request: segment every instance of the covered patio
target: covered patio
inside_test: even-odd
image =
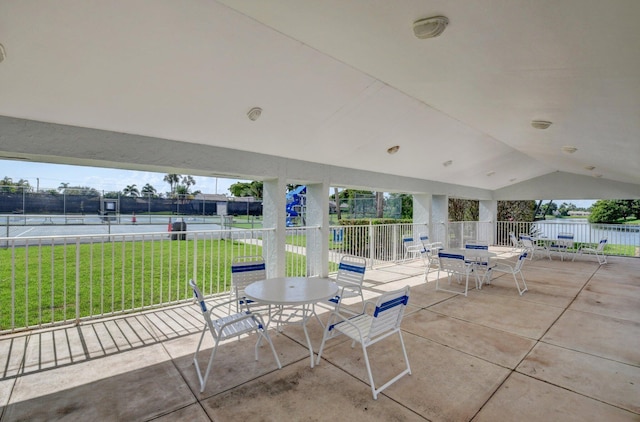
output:
[[[373,401],[359,347],[350,350],[350,342],[334,340],[326,349],[320,364],[311,369],[302,329],[288,325],[282,334],[270,333],[284,368],[277,370],[267,347],[262,347],[259,361],[253,361],[254,337],[224,343],[205,392],[200,394],[192,359],[202,324],[196,305],[187,305],[0,338],[0,387],[1,421],[28,420],[268,420],[372,420],[485,421],[508,420],[531,421],[636,421],[640,419],[640,284],[636,259],[611,257],[607,265],[600,266],[591,258],[567,261],[541,259],[526,262],[523,272],[530,290],[520,297],[509,273],[495,278],[491,284],[470,292],[467,298],[435,291],[436,272],[429,273],[429,282],[424,282],[424,268],[420,260],[368,270],[365,276],[366,299],[407,284],[411,286],[409,306],[402,328],[412,370]],[[398,341],[394,338],[370,349],[374,375],[382,380],[403,363]],[[321,326],[313,320],[309,328],[316,353],[322,336]],[[494,248],[502,259],[516,259],[508,249]]]

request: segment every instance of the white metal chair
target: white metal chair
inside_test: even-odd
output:
[[[574,261],[577,255],[581,255],[585,253],[590,254],[594,254],[598,260],[599,266],[607,263],[606,255],[604,253],[604,249],[608,241],[608,238],[602,238],[599,242],[597,246],[595,247],[591,245],[581,245],[578,249],[577,253],[573,257],[572,261]]]
[[[522,271],[521,271],[528,254],[526,250],[518,256],[518,260],[514,266],[504,263],[498,263],[494,266],[493,271],[512,274],[517,288],[520,296],[521,295],[528,290]],[[517,276],[519,273],[523,286],[521,290]],[[490,279],[488,283],[490,285]]]
[[[557,239],[550,243],[548,247],[549,253],[553,252],[558,253],[563,261],[565,254],[574,250],[574,237],[573,233],[563,232],[558,234]]]
[[[525,235],[520,235],[520,237],[524,250],[528,252],[529,258],[531,261],[537,252],[541,252],[545,254],[551,261],[551,256],[549,250],[543,245],[539,245],[536,240],[529,236]]]
[[[342,257],[340,261],[336,278],[336,282],[339,288],[337,295],[328,300],[330,306],[336,311],[341,311],[354,314],[356,313],[341,306],[343,301],[346,298],[360,297],[361,304],[364,300],[362,286],[366,268],[366,259],[362,257],[347,255]]]
[[[319,364],[326,341],[343,334],[352,339],[352,348],[357,341],[362,347],[365,363],[374,400],[376,399],[379,393],[405,375],[411,373],[410,367],[400,327],[404,312],[409,299],[409,285],[401,289],[385,293],[378,297],[376,301],[366,301],[363,309],[363,313],[348,319],[336,312],[332,312],[330,319],[325,330],[323,338],[318,354],[316,363]],[[367,351],[368,347],[394,334],[399,336],[406,368],[381,386],[376,388]],[[367,307],[374,309],[367,314]]]
[[[514,232],[509,232],[509,237],[513,247],[512,250],[512,252],[514,252],[518,250],[523,248],[522,241],[520,240],[516,237]]]
[[[430,243],[428,235],[426,233],[422,233],[419,235],[419,239],[422,246],[421,253],[426,266],[425,279],[433,263],[437,261],[436,258],[439,250],[443,249],[443,246],[441,242],[434,242]]]
[[[466,261],[463,255],[443,252],[442,250],[438,254],[439,265],[436,283],[436,291],[440,290],[451,293],[460,294],[467,296],[469,280],[469,276],[473,271],[474,267],[473,264]],[[439,283],[441,271],[446,272],[449,285],[451,285],[451,279],[455,278],[459,285],[464,277],[464,290],[462,291],[440,288]],[[479,281],[476,276],[476,288],[478,288]]]
[[[231,297],[236,303],[236,311],[240,312],[243,306],[247,306],[253,312],[267,313],[269,316],[271,310],[269,305],[264,304],[260,304],[244,297],[244,289],[250,284],[254,282],[266,279],[266,267],[265,262],[262,256],[239,256],[232,259],[231,274],[231,289],[230,291]]]
[[[211,317],[214,310],[226,307],[228,308],[235,299],[227,300],[210,307],[208,307],[200,290],[194,281],[190,279],[189,284],[193,290],[195,299],[198,303],[204,318],[205,324],[193,359],[200,384],[200,393],[204,391],[208,377],[211,371],[214,359],[217,353],[220,342],[227,339],[254,332],[259,335],[255,347],[255,359],[258,360],[258,354],[260,343],[263,338],[269,343],[278,367],[280,369],[281,365],[274,346],[266,330],[266,327],[260,315],[247,311],[225,315],[215,319]],[[206,369],[203,376],[198,360],[198,354],[203,343],[203,340],[207,331],[212,335],[214,342],[214,346],[211,352]]]
[[[481,287],[482,283],[490,281],[491,276],[491,272],[495,265],[491,260],[487,259],[479,259],[471,260],[467,259],[467,262],[473,264],[476,277],[480,277],[481,280],[478,287],[482,288]],[[476,250],[484,250],[488,251],[489,247],[487,242],[479,241],[466,241],[465,244],[465,249]]]
[[[421,257],[423,248],[421,243],[414,240],[413,236],[409,235],[404,235],[402,238],[403,246],[404,250],[403,263],[408,259],[412,259]]]

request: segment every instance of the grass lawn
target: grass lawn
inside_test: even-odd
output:
[[[79,317],[110,315],[189,299],[193,296],[187,281],[193,277],[206,295],[229,291],[231,283],[231,257],[247,254],[246,244],[223,239],[216,240],[145,242],[109,242],[89,244],[48,246],[10,249],[0,249],[0,331],[51,323],[72,321],[76,319],[76,303],[79,304]],[[296,255],[294,259],[287,258],[287,275],[294,275],[306,268],[306,256]],[[251,255],[262,255],[261,246],[252,246]]]

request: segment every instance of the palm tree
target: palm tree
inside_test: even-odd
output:
[[[168,182],[166,183],[170,184],[171,192],[170,190],[171,196],[173,196],[175,192],[175,188],[180,181],[181,175],[179,174],[168,174],[164,177],[163,181]]]
[[[157,193],[156,189],[151,185],[148,182],[141,190],[141,195],[151,197],[155,197]]]
[[[68,188],[70,184],[68,183],[63,183],[65,182],[61,183],[60,184],[58,188],[59,191],[64,191]]]
[[[135,184],[132,185],[127,185],[123,190],[123,195],[126,196],[133,197],[137,197],[139,196],[139,192]]]

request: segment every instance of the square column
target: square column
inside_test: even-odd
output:
[[[306,216],[307,236],[306,254],[307,258],[307,273],[313,275],[317,274],[323,277],[327,277],[328,273],[329,222],[329,192],[330,186],[325,181],[324,183],[308,184],[306,191]]]
[[[286,185],[285,180],[281,178],[271,179],[263,181],[263,227],[276,229],[273,231],[265,231],[263,241],[263,253],[266,264],[268,277],[284,277],[286,272]]]

